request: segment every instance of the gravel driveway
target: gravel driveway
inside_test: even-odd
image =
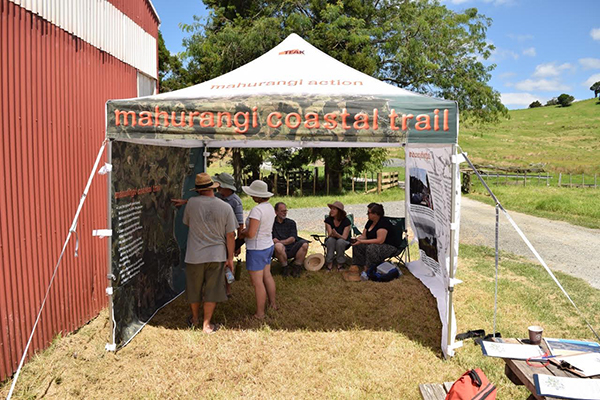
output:
[[[600,257],[596,254],[600,248],[600,230],[579,227],[565,222],[549,220],[512,211],[508,212],[549,267],[583,279],[600,290]],[[460,241],[464,243],[494,247],[495,217],[494,207],[463,197],[461,211],[461,224]],[[290,209],[288,217],[296,221],[300,231],[323,233],[323,216],[329,211],[325,204],[323,208]],[[501,212],[499,233],[500,249],[521,255],[538,262],[534,256]],[[366,213],[366,204],[346,206],[346,210],[354,215],[356,225],[362,230],[367,220]],[[386,215],[397,216],[404,216],[404,201],[383,203]]]

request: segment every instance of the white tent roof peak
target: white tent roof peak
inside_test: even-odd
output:
[[[361,96],[368,95],[417,96],[421,95],[385,83],[348,66],[319,50],[304,40],[298,35],[293,33],[271,50],[254,60],[226,74],[194,86],[175,91],[152,96],[153,99],[173,100],[218,97],[263,95],[343,95]]]

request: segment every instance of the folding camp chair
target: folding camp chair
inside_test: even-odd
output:
[[[319,243],[323,248],[323,253],[325,257],[327,250],[325,242],[327,235],[320,235],[314,234],[310,236]],[[361,234],[361,231],[355,226],[354,221],[353,214],[347,214],[346,217],[350,220],[351,224],[351,233],[350,231],[351,236],[357,236]],[[325,220],[330,214],[326,214],[323,219]],[[346,255],[347,259],[353,258],[347,255]],[[351,248],[349,245],[347,249]]]
[[[398,240],[397,251],[387,259],[390,260],[396,260],[404,265],[410,261],[410,253],[408,241],[408,232],[406,228],[406,219],[403,217],[386,217],[393,226],[393,233]]]

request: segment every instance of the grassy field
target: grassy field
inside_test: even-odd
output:
[[[501,360],[483,357],[480,348],[468,339],[453,359],[445,360],[440,357],[440,324],[434,300],[427,289],[405,270],[400,280],[385,284],[371,282],[351,283],[343,281],[339,273],[306,273],[299,279],[276,278],[280,310],[268,312],[267,320],[261,323],[248,318],[254,311],[253,294],[246,271],[233,287],[234,298],[216,308],[215,320],[224,327],[212,336],[185,327],[188,305],[181,297],[163,309],[128,346],[115,354],[103,350],[110,333],[106,310],[76,333],[55,340],[50,348],[36,355],[24,368],[15,393],[14,399],[53,398],[67,399],[108,398],[130,399],[195,398],[223,399],[236,398],[386,398],[419,399],[418,383],[453,381],[469,368],[480,367],[498,387],[500,399],[527,398],[527,389],[513,385],[504,375],[504,364]],[[502,253],[500,267],[498,328],[504,337],[526,337],[529,324],[541,324],[547,337],[594,339],[542,269],[516,256]],[[455,303],[459,332],[474,329],[493,330],[494,250],[462,245],[458,278],[465,281],[455,290]],[[560,280],[595,327],[600,321],[600,293],[581,280],[557,273]],[[10,384],[9,380],[0,387],[0,396],[6,396]]]
[[[543,165],[548,171],[557,175],[561,172],[578,174],[585,173],[589,175],[600,174],[600,159],[598,155],[600,148],[600,102],[594,99],[576,102],[566,108],[554,106],[510,111],[510,118],[495,125],[473,126],[462,124],[459,136],[459,143],[464,151],[468,153],[473,162],[483,164],[492,164],[502,166],[520,166]]]

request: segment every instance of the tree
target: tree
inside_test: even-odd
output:
[[[180,89],[189,86],[191,83],[188,74],[185,68],[183,67],[181,59],[176,55],[172,55],[166,47],[161,33],[159,30],[158,43],[158,58],[159,80],[159,92],[167,92]]]
[[[554,106],[559,104],[557,98],[553,98],[551,99],[546,102],[546,106]]]
[[[594,91],[594,96],[595,98],[598,97],[600,98],[600,81],[596,81],[590,88],[590,90]]]
[[[358,70],[394,85],[428,95],[457,100],[464,116],[486,121],[497,120],[499,116],[507,115],[507,111],[500,101],[500,94],[488,85],[494,65],[485,66],[481,61],[489,57],[494,47],[486,42],[485,32],[492,22],[473,8],[461,13],[453,12],[434,0],[355,0],[333,2],[304,0],[291,1],[277,0],[267,2],[255,0],[205,0],[210,13],[205,24],[197,16],[194,23],[183,27],[192,35],[184,41],[189,62],[188,67],[195,83],[208,80],[248,63],[273,47],[293,31],[320,49],[342,62]]]
[[[204,0],[210,14],[204,23],[200,17],[194,17],[195,22],[183,27],[191,35],[184,40],[187,68],[192,82],[197,83],[211,79],[244,65],[268,51],[291,33],[296,33],[324,52],[355,69],[396,86],[424,94],[458,101],[463,120],[494,121],[508,114],[500,99],[500,94],[488,85],[494,65],[484,65],[483,61],[489,57],[495,46],[486,42],[486,32],[492,21],[473,8],[460,13],[451,11],[436,0],[350,0],[346,1],[284,0],[263,1],[255,0]],[[311,154],[325,160],[327,170],[336,171],[350,153],[348,149],[318,149]],[[380,154],[367,149],[360,151],[373,157]]]
[[[557,97],[558,104],[562,107],[567,107],[571,105],[571,103],[576,99],[572,96],[564,93]]]
[[[542,104],[537,100],[533,102],[529,105],[529,108],[533,108],[542,107]]]

